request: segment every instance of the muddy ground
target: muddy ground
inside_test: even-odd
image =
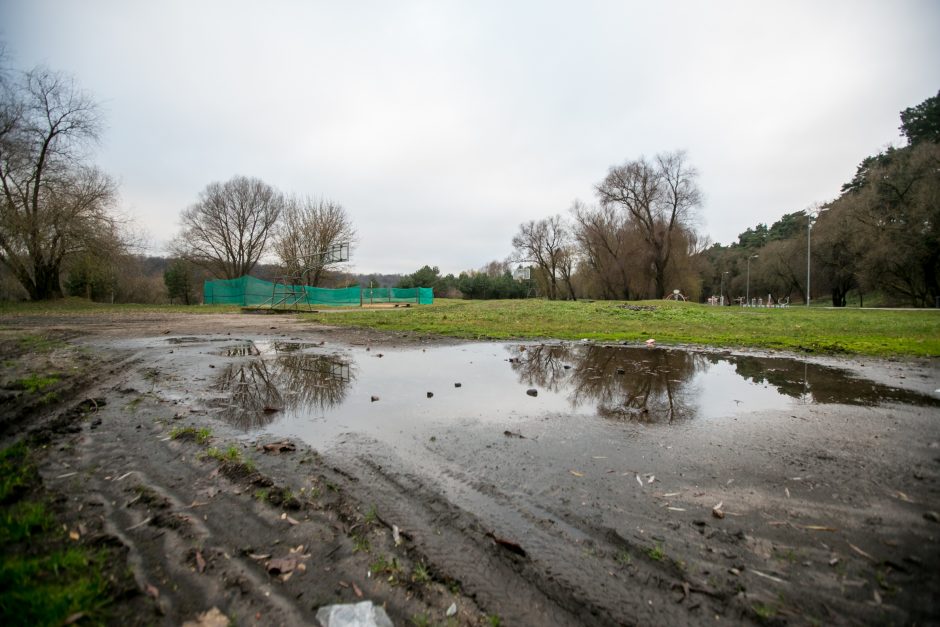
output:
[[[44,488],[56,498],[66,527],[82,530],[80,540],[121,546],[134,582],[112,609],[115,622],[177,625],[215,608],[240,625],[314,624],[318,607],[367,599],[385,607],[395,624],[514,625],[575,625],[740,623],[801,624],[930,624],[940,622],[940,482],[940,411],[933,399],[940,384],[940,364],[934,360],[815,359],[808,366],[837,366],[862,378],[860,386],[897,392],[852,403],[800,403],[742,414],[708,426],[692,417],[664,420],[659,406],[585,422],[558,410],[492,421],[474,412],[473,396],[464,397],[467,419],[438,423],[395,438],[349,429],[321,443],[247,427],[226,412],[236,403],[219,377],[228,367],[267,359],[251,347],[273,342],[302,343],[316,350],[366,350],[392,360],[399,351],[457,343],[423,336],[313,326],[288,316],[127,314],[114,316],[4,317],[0,322],[3,445],[28,437],[37,452]],[[275,424],[283,406],[254,406],[259,425]],[[37,375],[55,375],[56,382],[32,392],[16,382]],[[696,355],[740,355],[764,359],[765,353],[698,351]],[[901,391],[922,400],[905,403]]]

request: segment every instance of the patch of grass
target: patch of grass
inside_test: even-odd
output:
[[[54,384],[59,382],[60,378],[55,374],[44,375],[36,374],[31,374],[19,380],[16,384],[19,388],[31,394],[37,393]]]
[[[0,544],[4,544],[26,540],[36,533],[41,533],[47,531],[53,527],[55,521],[42,503],[30,501],[16,503],[3,509],[0,515]]]
[[[418,562],[413,568],[412,575],[412,581],[416,583],[423,584],[429,583],[431,581],[431,577],[426,565],[422,562]]]
[[[211,447],[206,451],[206,455],[210,458],[223,462],[243,463],[241,452],[236,445],[230,445],[227,449],[223,450],[216,447]]]
[[[500,627],[501,623],[501,619],[497,614],[487,616],[487,620],[491,627]]]
[[[41,481],[31,458],[31,453],[23,442],[0,451],[0,555],[0,614],[7,625],[61,625],[71,616],[81,612],[83,623],[102,624],[106,622],[105,609],[110,602],[108,583],[102,571],[109,558],[104,551],[93,551],[72,544],[44,502],[33,495],[39,492]]]
[[[232,468],[237,468],[242,472],[250,473],[256,471],[254,460],[243,458],[242,453],[236,445],[231,445],[224,450],[217,447],[209,447],[205,453],[205,457],[218,461]]]
[[[423,613],[421,614],[417,614],[411,617],[411,623],[416,627],[429,627],[431,624],[429,617]]]
[[[0,302],[0,314],[14,316],[23,315],[33,316],[52,315],[93,315],[101,313],[114,314],[157,313],[190,313],[201,314],[240,313],[240,307],[236,305],[160,305],[123,303],[125,304],[97,303],[83,298],[69,297],[52,301],[28,302]]]
[[[400,577],[402,569],[396,557],[388,558],[382,554],[370,564],[370,572],[374,575],[388,575],[388,581],[394,585]]]
[[[795,551],[791,548],[787,548],[785,551],[774,546],[774,557],[779,560],[788,562],[794,565],[799,559],[799,557]]]
[[[365,515],[363,521],[367,524],[371,524],[376,522],[378,518],[377,510],[375,505],[372,505]]]
[[[940,355],[940,314],[932,310],[913,311],[805,308],[766,309],[712,306],[668,301],[647,301],[639,303],[654,309],[638,311],[623,309],[619,301],[549,301],[536,299],[476,301],[437,299],[433,305],[420,307],[349,311],[340,316],[329,314],[303,314],[305,319],[332,325],[364,326],[383,330],[410,331],[476,339],[550,339],[642,342],[651,337],[663,344],[687,343],[724,347],[758,347],[810,353],[927,356]]]
[[[43,405],[47,405],[58,401],[60,396],[55,392],[48,392],[39,399],[39,403]]]
[[[777,612],[776,608],[771,605],[758,602],[753,605],[752,608],[760,620],[768,620],[774,617]]]
[[[47,353],[67,345],[62,340],[41,335],[27,334],[17,338],[17,343],[21,352],[38,353]],[[0,313],[4,310],[0,305]]]
[[[666,555],[664,550],[661,544],[656,544],[647,551],[647,554],[649,558],[655,561],[663,561]]]
[[[352,536],[353,544],[353,553],[361,552],[368,553],[372,550],[368,539],[363,535],[359,534],[355,534]]]
[[[21,442],[0,451],[0,503],[6,503],[13,500],[34,481],[36,472],[28,457],[29,450],[25,442]]]
[[[197,429],[191,425],[186,427],[176,427],[171,430],[170,435],[171,439],[190,439],[195,441],[199,444],[206,444],[210,439],[212,434],[210,428],[205,428]]]
[[[68,617],[82,611],[89,622],[103,622],[103,610],[109,603],[107,584],[101,573],[105,556],[100,553],[91,553],[80,548],[72,547],[38,556],[24,555],[7,556],[0,567],[0,613],[14,621],[7,624],[42,625],[63,624]]]
[[[632,556],[628,551],[624,549],[617,552],[615,556],[615,560],[620,564],[625,566],[631,564],[632,560]]]

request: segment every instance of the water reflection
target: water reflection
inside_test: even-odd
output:
[[[221,354],[228,357],[236,357],[257,356],[261,354],[254,344],[250,342],[248,343],[231,346],[222,351]]]
[[[289,352],[274,359],[258,359],[230,364],[221,374],[216,384],[216,389],[225,398],[222,415],[228,421],[244,430],[253,430],[265,426],[274,420],[281,412],[302,406],[309,410],[327,410],[342,403],[346,397],[349,386],[355,378],[355,369],[352,361],[339,355],[315,354]]]
[[[735,372],[743,378],[757,384],[771,385],[781,394],[806,401],[822,404],[836,403],[852,405],[871,405],[887,402],[940,406],[940,400],[912,391],[880,385],[871,381],[855,379],[846,371],[792,360],[752,357],[733,357],[721,358],[713,356],[709,358],[712,363],[728,362],[734,365]]]
[[[510,364],[523,384],[566,393],[573,408],[595,403],[597,413],[606,418],[644,422],[672,422],[689,418],[696,413],[694,390],[688,385],[695,373],[708,365],[702,356],[686,352],[598,346],[572,347],[561,345],[510,346]]]
[[[872,405],[887,402],[940,406],[940,400],[916,392],[884,386],[870,381],[853,379],[846,371],[788,359],[690,353],[685,351],[624,347],[548,345],[523,346],[513,345],[506,347],[510,355],[509,363],[522,384],[565,395],[573,408],[595,404],[597,414],[607,418],[649,423],[669,423],[688,419],[708,412],[702,405],[705,387],[713,400],[716,388],[734,389],[733,381],[721,378],[721,372],[730,369],[734,380],[743,380],[760,387],[774,389],[780,396],[793,398],[802,403]],[[738,388],[736,393],[743,397],[745,390]],[[734,403],[746,402],[734,398]]]

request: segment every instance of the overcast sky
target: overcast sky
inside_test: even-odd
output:
[[[898,112],[936,94],[940,86],[940,1],[618,2],[417,2],[0,0],[0,34],[17,69],[41,64],[70,73],[102,104],[108,125],[95,161],[120,182],[122,207],[149,233],[152,250],[159,253],[178,230],[178,217],[206,185],[238,174],[258,177],[284,191],[330,198],[345,205],[360,235],[352,264],[359,272],[411,272],[426,263],[454,273],[507,257],[520,222],[566,212],[575,198],[593,203],[593,187],[614,163],[683,148],[698,171],[705,200],[699,226],[714,242],[729,243],[744,229],[835,197],[862,158],[891,144],[900,145]]]

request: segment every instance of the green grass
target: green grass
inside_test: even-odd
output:
[[[93,623],[103,622],[102,611],[109,602],[106,582],[101,574],[104,556],[81,548],[73,547],[54,551],[40,556],[22,555],[6,556],[0,570],[0,615],[8,616],[11,622],[5,624],[38,625],[61,625],[70,615],[81,612]]]
[[[23,441],[0,451],[0,503],[16,500],[17,494],[29,486],[35,472],[27,458],[28,448]]]
[[[223,450],[216,447],[210,447],[206,453],[207,456],[218,461],[226,462],[241,463],[242,461],[241,451],[234,445],[230,445],[227,449]]]
[[[550,338],[567,340],[622,341],[640,343],[652,337],[660,344],[695,344],[719,347],[755,347],[824,354],[844,354],[930,356],[940,355],[940,312],[934,310],[908,311],[805,308],[764,309],[724,308],[668,301],[645,301],[636,304],[655,307],[653,311],[635,311],[621,308],[622,301],[549,301],[537,299],[519,300],[473,301],[438,299],[434,305],[408,308],[346,311],[342,313],[303,314],[304,319],[330,325],[364,326],[387,331],[408,331],[476,339],[533,339]]]
[[[33,334],[24,334],[15,339],[19,346],[20,350],[25,353],[47,353],[57,349],[65,347],[66,343],[60,339],[52,338],[46,336]],[[5,311],[2,305],[10,303],[0,303],[0,314]]]
[[[171,439],[190,439],[194,440],[199,444],[206,444],[211,438],[212,434],[210,428],[205,428],[197,429],[191,425],[186,427],[176,427],[171,430],[170,435]]]
[[[54,374],[47,375],[31,374],[17,382],[18,387],[30,393],[37,393],[54,384],[60,380],[58,376]]]
[[[136,304],[124,303],[118,304],[98,303],[82,298],[72,297],[55,300],[35,302],[0,302],[0,315],[30,315],[59,315],[63,314],[74,315],[106,313],[200,313],[204,314],[237,313],[242,309],[236,305],[174,305]]]
[[[26,444],[20,443],[0,451],[0,555],[0,613],[6,625],[62,625],[71,615],[82,614],[82,624],[104,624],[107,619],[105,610],[111,601],[107,580],[103,573],[109,558],[104,551],[93,551],[69,540],[41,497],[41,482]]]
[[[426,565],[422,561],[414,565],[412,573],[412,581],[421,584],[427,583],[431,581],[431,577]]]
[[[665,552],[661,544],[657,544],[650,548],[647,553],[650,558],[655,561],[662,561],[665,557]]]

